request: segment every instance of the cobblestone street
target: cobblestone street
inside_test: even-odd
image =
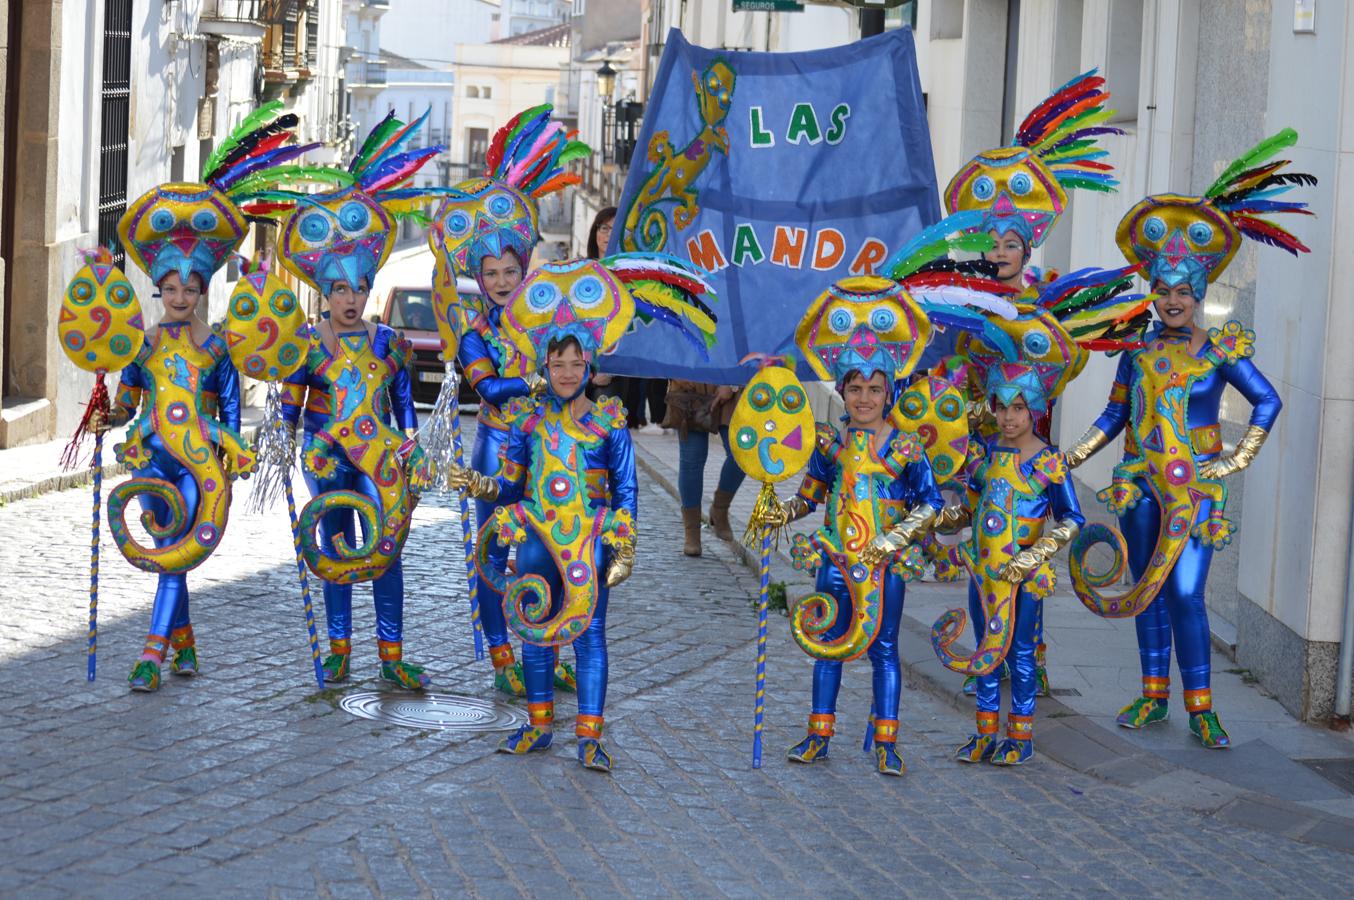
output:
[[[154,579],[129,567],[104,535],[97,682],[84,680],[89,492],[69,489],[1,506],[0,655],[0,882],[9,896],[124,896],[196,888],[236,896],[761,896],[992,895],[1330,895],[1354,875],[1354,856],[1209,818],[1065,768],[1044,756],[1019,770],[960,766],[949,755],[970,731],[971,718],[913,684],[905,683],[901,739],[907,777],[884,780],[859,748],[868,704],[868,663],[848,665],[832,762],[808,768],[788,765],[783,749],[804,735],[811,663],[790,640],[785,618],[771,617],[765,768],[750,769],[756,580],[729,549],[708,536],[702,559],[681,557],[676,503],[658,484],[641,474],[639,558],[635,576],[611,597],[607,740],[616,762],[612,778],[583,770],[574,759],[571,697],[562,698],[557,745],[541,756],[515,759],[493,753],[499,734],[466,738],[361,720],[338,708],[339,693],[374,688],[377,662],[369,588],[356,589],[353,680],[339,691],[315,692],[284,508],[262,516],[245,513],[240,492],[222,548],[188,579],[204,674],[190,681],[167,676],[158,694],[130,694],[125,680],[146,628]],[[446,498],[430,497],[418,509],[406,552],[405,656],[428,667],[435,691],[492,697],[490,664],[473,660],[457,517]]]

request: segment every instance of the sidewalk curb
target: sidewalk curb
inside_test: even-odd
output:
[[[94,467],[86,468],[47,477],[15,487],[0,488],[0,506],[8,505],[17,501],[33,499],[52,492],[84,487],[93,481]],[[117,477],[127,472],[126,464],[110,463],[102,466],[102,477],[106,479]]]
[[[1122,787],[1140,788],[1159,778],[1164,779],[1182,770],[1148,751],[1139,748],[1052,697],[1040,697],[1038,705],[1039,726],[1038,753],[1076,772]],[[1228,823],[1354,854],[1354,819],[1323,814],[1273,796],[1241,790],[1218,782],[1228,794],[1212,808],[1196,809],[1199,814]],[[934,670],[929,627],[904,612],[902,619],[899,647],[924,647],[925,655],[909,657],[905,651],[900,654],[900,667],[911,682],[961,712],[972,712],[974,701]],[[674,498],[679,497],[675,485],[649,457],[649,451],[635,443],[635,456],[638,467]],[[759,572],[759,555],[736,541],[727,543],[741,562],[754,573]]]

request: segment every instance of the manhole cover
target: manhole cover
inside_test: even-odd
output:
[[[1354,794],[1354,759],[1346,758],[1334,759],[1304,759],[1298,761],[1348,793]]]
[[[345,695],[340,702],[339,707],[358,717],[411,728],[444,730],[462,733],[482,733],[513,730],[527,722],[527,716],[520,709],[477,698],[450,694],[397,695],[388,693],[362,691]]]

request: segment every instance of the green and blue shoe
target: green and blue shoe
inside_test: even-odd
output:
[[[430,677],[425,674],[424,667],[412,665],[401,661],[382,661],[380,675],[381,679],[404,689],[412,691],[423,691],[430,682]]]
[[[183,677],[192,677],[198,674],[198,660],[195,648],[191,646],[176,650],[173,661],[174,674]]]
[[[160,666],[151,660],[141,659],[135,665],[128,678],[130,689],[137,692],[152,692],[157,690],[160,685],[161,675]]]
[[[1011,738],[1005,738],[995,747],[989,760],[992,764],[1000,766],[1017,766],[1026,763],[1034,757],[1033,740],[1019,740]]]
[[[986,761],[990,759],[995,749],[996,738],[995,734],[973,734],[967,742],[956,751],[955,758],[961,762],[970,763],[977,763]]]
[[[878,772],[885,775],[896,776],[902,776],[906,770],[905,764],[900,756],[896,751],[895,743],[875,742],[875,752]]]
[[[325,658],[322,664],[323,675],[325,683],[337,683],[346,681],[349,676],[349,654],[331,654]]]
[[[1230,747],[1230,738],[1221,725],[1216,713],[1210,710],[1190,715],[1190,730],[1201,742],[1206,749],[1225,749]]]
[[[1167,721],[1169,715],[1168,702],[1164,699],[1143,697],[1139,697],[1119,712],[1116,721],[1119,726],[1130,729],[1139,729],[1151,724]]]
[[[577,693],[577,682],[575,672],[572,666],[565,662],[559,660],[554,667],[554,686],[564,692]]]
[[[510,696],[519,697],[524,697],[526,693],[521,664],[516,661],[512,664],[495,671],[494,684],[495,689]]]

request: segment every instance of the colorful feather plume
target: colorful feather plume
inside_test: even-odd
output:
[[[1096,139],[1104,135],[1125,133],[1120,129],[1106,124],[1115,112],[1104,108],[1110,96],[1104,89],[1105,80],[1093,69],[1077,76],[1054,92],[1029,113],[1018,129],[1014,144],[1027,148],[1045,164],[1064,188],[1078,188],[1106,192],[1114,191],[1119,184],[1111,174],[1113,166],[1099,161],[1109,153],[1096,145]]]
[[[903,281],[929,264],[945,257],[952,251],[983,253],[992,248],[993,242],[989,234],[973,230],[983,225],[986,214],[982,209],[955,212],[934,224],[923,229],[892,255],[882,268],[886,276],[898,281]]]
[[[568,131],[560,122],[550,119],[554,108],[549,104],[543,104],[518,113],[495,134],[486,155],[487,176],[503,182],[532,197],[538,198],[581,180],[579,176],[565,171],[564,166],[568,161],[591,154],[591,147],[576,139],[577,131]]]
[[[1284,249],[1291,253],[1310,252],[1300,239],[1279,225],[1258,216],[1285,213],[1312,215],[1305,202],[1276,199],[1296,185],[1312,186],[1317,183],[1316,177],[1306,173],[1280,172],[1289,160],[1268,161],[1276,154],[1296,144],[1299,135],[1293,128],[1286,128],[1262,141],[1228,165],[1203,195],[1234,224],[1243,235],[1257,241]]]
[[[715,299],[713,291],[701,270],[675,257],[652,253],[622,253],[603,258],[600,262],[609,269],[618,280],[625,284],[635,301],[637,318],[642,322],[661,321],[680,330],[703,357],[714,344],[717,318],[709,304]]]
[[[1074,341],[1087,350],[1113,351],[1140,346],[1139,336],[1150,321],[1150,299],[1141,294],[1126,294],[1142,266],[1135,265],[1116,269],[1085,268],[1040,285],[1034,305],[1054,316]]]

